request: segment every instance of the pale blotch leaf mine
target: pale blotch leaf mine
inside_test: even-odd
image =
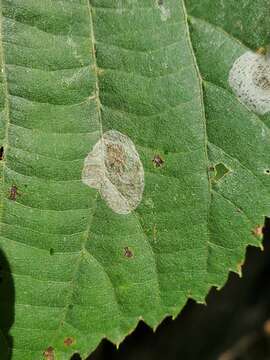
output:
[[[157,6],[160,11],[160,17],[162,21],[167,21],[171,16],[171,14],[170,9],[165,6],[163,0],[157,0]]]
[[[104,133],[102,137],[94,146],[92,150],[85,159],[82,174],[82,182],[90,187],[97,189],[108,206],[115,212],[119,214],[128,214],[138,206],[142,199],[144,188],[144,170],[138,153],[131,139],[125,135],[115,130],[111,130]]]
[[[240,100],[250,109],[256,113],[262,115],[268,113],[270,110],[270,61],[269,54],[265,55],[248,51],[238,58],[233,65],[229,75],[229,83],[231,87]]]

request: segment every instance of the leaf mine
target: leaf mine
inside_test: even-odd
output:
[[[270,62],[269,55],[248,51],[238,58],[234,63],[229,75],[229,83],[234,92],[247,107],[258,114],[262,115],[270,111]]]
[[[171,13],[169,8],[166,7],[163,0],[158,0],[157,3],[157,5],[160,11],[160,16],[162,21],[166,21],[171,17]]]
[[[138,206],[142,199],[144,187],[144,170],[138,153],[132,141],[125,135],[115,130],[111,130],[104,133],[101,139],[95,145],[92,150],[85,159],[82,174],[82,182],[90,187],[98,190],[101,196],[112,210],[119,214],[128,214]]]

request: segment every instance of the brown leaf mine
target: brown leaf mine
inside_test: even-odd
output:
[[[97,189],[104,200],[113,211],[119,214],[128,214],[138,206],[142,199],[144,187],[144,170],[138,153],[132,141],[125,135],[115,130],[111,130],[104,133],[102,137],[94,146],[92,150],[85,159],[82,174],[82,182],[90,187]]]

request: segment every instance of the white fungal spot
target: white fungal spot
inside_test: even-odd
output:
[[[169,19],[171,15],[170,9],[165,7],[164,2],[164,0],[157,0],[157,5],[160,11],[160,16],[162,21],[167,21],[168,17]]]
[[[138,206],[142,199],[144,187],[144,169],[135,146],[129,137],[115,130],[111,130],[104,133],[102,137],[94,146],[92,150],[85,159],[82,174],[82,182],[87,185],[98,190],[109,207],[115,212],[119,214],[128,214]]]
[[[237,59],[233,65],[229,75],[229,84],[233,90],[243,103],[247,105],[250,109],[257,113],[262,115],[270,111],[270,60],[269,55],[264,55],[248,51]]]

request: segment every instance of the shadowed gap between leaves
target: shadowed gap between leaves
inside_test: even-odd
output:
[[[12,360],[12,352],[13,342],[12,338],[9,334],[10,328],[13,326],[14,318],[15,290],[14,283],[8,261],[2,250],[0,248],[0,350],[0,356],[1,360]]]

